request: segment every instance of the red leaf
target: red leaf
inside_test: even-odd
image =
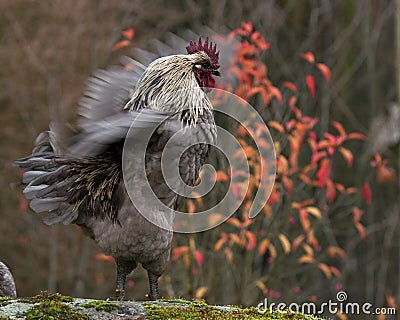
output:
[[[247,250],[251,250],[255,248],[257,243],[257,241],[256,237],[254,233],[248,230],[246,230],[246,233],[248,240],[246,247]]]
[[[123,36],[129,40],[132,40],[134,36],[134,30],[133,28],[129,28],[125,30],[124,30],[121,32]]]
[[[370,187],[368,183],[364,183],[362,189],[362,196],[364,199],[367,205],[371,205],[372,201],[372,195]]]
[[[244,30],[246,30],[249,34],[253,29],[253,23],[251,22],[242,22],[242,26]]]
[[[316,65],[317,67],[325,78],[327,82],[328,81],[329,83],[331,76],[331,72],[329,68],[325,64],[321,63],[317,63]]]
[[[200,266],[202,265],[204,261],[204,257],[203,253],[197,250],[196,249],[193,253],[194,259],[195,259],[197,264]]]
[[[315,96],[315,92],[316,90],[314,77],[310,75],[307,75],[306,78],[306,83],[309,90],[310,96],[313,97]]]
[[[311,158],[311,164],[316,164],[319,160],[327,155],[326,151],[317,151],[319,152],[314,152]]]
[[[279,105],[282,105],[282,95],[280,91],[277,87],[271,86],[270,85],[269,90],[270,94],[274,97],[275,97]]]
[[[307,61],[312,64],[315,62],[315,58],[313,53],[311,52],[305,52],[307,53],[302,53],[300,56]]]
[[[260,32],[256,31],[251,36],[251,38],[256,46],[260,49],[264,51],[268,49],[270,46],[270,44],[266,42],[264,38],[263,37]]]
[[[322,159],[320,163],[320,167],[318,170],[317,174],[318,186],[320,187],[324,187],[329,179],[331,170],[331,165],[330,160],[325,158],[326,159]]]
[[[347,134],[343,126],[339,122],[335,121],[331,121],[331,125],[338,131],[340,136],[346,136]]]
[[[361,218],[364,213],[365,212],[357,207],[353,207],[352,211],[353,217],[353,221],[354,223],[359,222]]]
[[[335,184],[329,179],[326,184],[326,196],[330,204],[332,204],[334,201],[336,197],[336,191]]]

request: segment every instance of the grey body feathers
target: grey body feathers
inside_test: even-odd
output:
[[[42,132],[35,141],[35,146],[30,156],[15,161],[16,165],[26,170],[23,176],[24,195],[31,200],[30,205],[35,212],[47,212],[43,219],[46,224],[62,223],[66,224],[75,223],[97,242],[103,251],[117,259],[123,259],[141,263],[147,270],[156,275],[161,275],[165,269],[169,260],[172,232],[158,227],[145,219],[132,204],[122,179],[122,150],[126,135],[133,121],[140,115],[140,119],[134,125],[143,128],[158,125],[158,129],[151,138],[146,159],[146,170],[151,185],[156,195],[170,208],[177,209],[183,204],[183,198],[178,196],[167,187],[161,173],[160,155],[167,141],[182,126],[201,125],[200,131],[211,144],[215,141],[216,133],[210,102],[198,85],[191,71],[193,60],[199,57],[193,55],[163,57],[152,63],[148,69],[139,62],[126,58],[122,67],[114,67],[106,71],[98,71],[88,80],[85,95],[80,102],[78,126],[71,133],[58,125],[52,125],[49,131]],[[199,175],[199,171],[207,156],[209,146],[204,144],[189,147],[182,156],[179,167],[182,178],[188,185],[193,185]],[[165,219],[164,212],[152,212],[158,219]],[[167,224],[172,225],[172,221],[166,221]]]

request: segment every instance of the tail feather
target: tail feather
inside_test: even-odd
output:
[[[30,207],[36,212],[42,212],[49,211],[58,210],[60,206],[66,199],[65,197],[56,197],[52,198],[36,198],[32,199],[30,203]]]
[[[68,173],[68,165],[57,156],[57,152],[61,150],[56,138],[55,132],[50,131],[44,131],[36,139],[34,148],[31,156],[15,160],[14,164],[23,169],[27,170],[23,175],[22,179],[23,191],[25,197],[30,200],[30,206],[36,213],[45,212],[49,212],[43,217],[43,221],[48,225],[61,222],[68,224],[74,221],[78,217],[78,212],[73,211],[74,206],[66,201],[67,197],[68,187],[72,182],[67,179]]]

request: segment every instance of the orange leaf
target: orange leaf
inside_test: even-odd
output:
[[[268,126],[269,126],[277,130],[278,132],[283,133],[285,131],[284,128],[279,122],[275,121],[274,122],[273,120],[268,122]]]
[[[322,216],[320,211],[317,207],[309,206],[304,208],[307,212],[311,214],[318,219],[320,219]]]
[[[341,272],[335,267],[331,266],[329,267],[331,272],[334,276],[339,277],[341,276]]]
[[[318,268],[323,272],[327,279],[331,279],[332,277],[331,271],[328,265],[327,265],[323,263],[318,263]]]
[[[396,301],[394,296],[388,295],[386,295],[386,300],[388,304],[388,306],[392,308],[396,308],[397,309]]]
[[[315,95],[316,88],[315,83],[314,77],[310,75],[307,75],[306,78],[306,83],[311,97],[313,98]]]
[[[304,239],[306,237],[302,234],[298,236],[292,241],[292,251],[295,251]]]
[[[242,223],[236,218],[234,217],[232,217],[227,220],[228,223],[233,225],[238,228],[241,228],[242,227]]]
[[[331,163],[329,159],[326,158],[321,160],[319,170],[318,168],[317,174],[318,186],[320,187],[324,187],[329,179],[331,171]]]
[[[290,253],[291,249],[291,245],[289,240],[288,239],[284,234],[280,233],[278,236],[279,239],[281,243],[285,253],[286,254]]]
[[[177,247],[172,250],[172,256],[175,261],[177,259],[189,251],[189,247],[187,246],[179,246],[181,247]]]
[[[297,87],[293,82],[285,81],[282,85],[286,87],[292,91],[295,92],[297,92]]]
[[[328,82],[330,81],[331,77],[331,72],[329,68],[329,67],[322,63],[317,63],[316,65],[317,67]]]
[[[304,209],[300,209],[299,211],[300,221],[305,232],[309,232],[310,230],[310,222],[309,220],[307,211]]]
[[[315,58],[313,53],[311,52],[305,52],[307,53],[302,53],[300,56],[307,61],[312,64],[315,62]]]
[[[195,298],[198,300],[202,299],[207,291],[209,289],[205,286],[202,286],[196,290],[195,294]]]
[[[112,261],[115,259],[112,256],[106,255],[102,253],[99,253],[95,255],[95,259],[97,260],[104,261]]]
[[[350,139],[366,140],[367,137],[363,134],[357,132],[353,132],[353,133],[348,134],[347,138]]]
[[[273,259],[275,259],[277,256],[277,252],[275,247],[271,242],[268,247],[270,253],[270,257]]]
[[[366,232],[364,227],[360,222],[356,222],[358,223],[355,223],[355,226],[358,232],[361,239],[364,240],[365,240],[366,236]]]
[[[348,256],[347,255],[345,251],[341,248],[336,246],[329,246],[327,250],[329,256],[333,258],[333,257],[338,256],[339,256],[344,259]]]
[[[214,251],[219,251],[222,247],[228,240],[229,239],[226,233],[224,232],[221,233],[221,238],[217,241],[214,247]]]
[[[200,266],[202,265],[204,261],[204,257],[203,253],[198,250],[195,250],[193,253],[194,258],[197,264]]]
[[[377,181],[380,183],[390,183],[396,181],[396,173],[394,169],[383,164],[378,167],[377,174]]]
[[[132,40],[134,36],[134,30],[133,28],[129,28],[125,30],[124,30],[121,32],[123,36],[129,40]]]
[[[259,245],[258,250],[258,254],[260,255],[264,255],[266,251],[267,250],[270,243],[269,239],[267,238],[266,238],[262,240]]]
[[[196,207],[193,201],[191,200],[187,200],[187,209],[188,213],[195,213],[196,211]]]
[[[364,183],[362,189],[362,196],[364,199],[367,205],[371,205],[372,201],[372,195],[370,187],[368,183]]]
[[[113,48],[111,49],[114,51],[115,51],[124,47],[130,46],[131,45],[131,41],[129,40],[122,40],[115,44]]]
[[[218,224],[223,221],[226,217],[223,214],[219,213],[213,213],[208,216],[208,219],[207,219],[210,226],[214,226]]]
[[[346,148],[342,147],[337,148],[342,155],[346,161],[348,167],[352,167],[353,161],[353,155],[351,151]]]
[[[261,280],[257,280],[255,283],[257,287],[261,290],[265,297],[266,296],[268,295],[268,290],[266,286]]]
[[[225,172],[218,170],[220,171],[215,172],[214,179],[216,181],[220,182],[224,182],[229,181],[229,177]]]
[[[231,249],[229,248],[225,248],[224,251],[225,256],[228,262],[232,263],[233,259],[233,254]]]
[[[314,255],[314,251],[313,251],[312,247],[307,244],[303,244],[303,246],[302,246],[305,251],[307,255],[312,256]]]
[[[299,264],[300,263],[313,263],[314,261],[314,260],[313,256],[308,255],[304,255],[302,256],[298,259]]]

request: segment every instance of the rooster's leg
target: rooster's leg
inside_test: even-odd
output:
[[[118,258],[114,258],[117,266],[117,279],[116,298],[118,300],[122,300],[124,299],[125,289],[126,276],[130,274],[135,268],[136,267],[136,263],[135,261],[131,261]]]
[[[148,271],[148,274],[150,291],[148,296],[150,300],[155,300],[159,299],[158,280],[159,276],[157,276]]]

